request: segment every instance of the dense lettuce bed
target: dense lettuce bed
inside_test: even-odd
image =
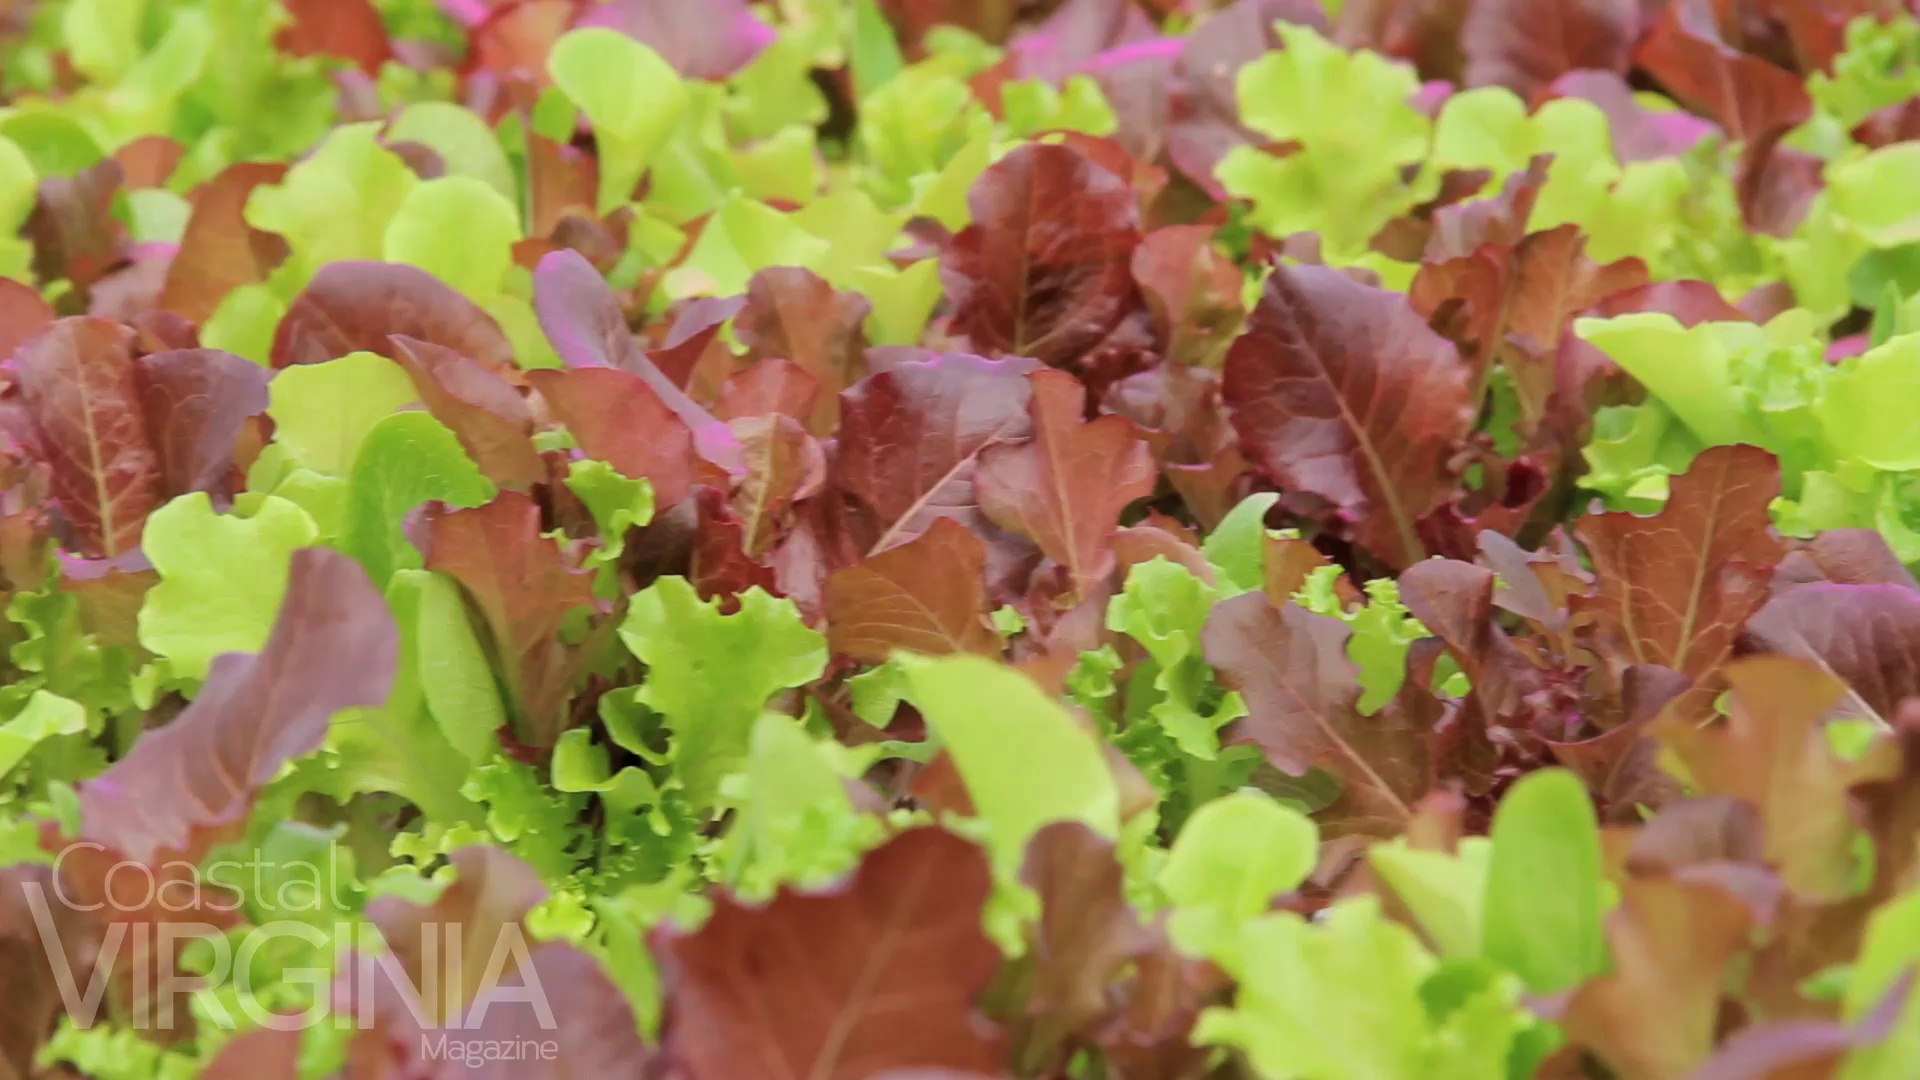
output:
[[[0,1077],[418,1080],[1514,1079],[1907,1080],[1920,1075],[1920,331],[1920,17],[1887,0],[0,0]]]

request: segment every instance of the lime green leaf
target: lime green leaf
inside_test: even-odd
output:
[[[285,448],[291,461],[326,475],[349,476],[364,440],[383,419],[418,398],[412,382],[400,365],[375,353],[360,352],[319,364],[297,365],[279,372],[269,385],[269,414],[276,426],[275,442]]]
[[[340,260],[381,258],[388,224],[420,181],[402,159],[379,143],[377,122],[336,127],[311,156],[292,167],[280,185],[256,188],[247,201],[246,220],[256,228],[284,235],[293,251],[287,263],[276,272],[275,279],[288,297],[304,285],[323,264]]]
[[[1333,904],[1322,923],[1312,925],[1289,912],[1245,925],[1235,946],[1214,959],[1240,981],[1232,1009],[1207,1009],[1194,1032],[1194,1044],[1240,1046],[1261,1075],[1311,1080],[1427,1076],[1432,1031],[1419,989],[1438,964],[1407,928],[1384,919],[1373,896]]]
[[[1157,880],[1162,890],[1176,907],[1171,927],[1176,942],[1189,953],[1212,956],[1231,951],[1242,925],[1268,911],[1274,898],[1297,887],[1312,870],[1318,857],[1319,831],[1309,818],[1263,794],[1239,791],[1204,804],[1187,819]]]
[[[719,602],[702,601],[684,577],[664,577],[634,596],[619,635],[631,651],[648,665],[648,675],[637,695],[639,702],[664,717],[674,737],[669,759],[690,800],[701,806],[711,803],[721,778],[738,767],[746,755],[751,727],[773,694],[817,679],[825,667],[828,654],[824,637],[805,625],[791,600],[774,598],[757,587],[739,595],[738,611],[723,615]]]
[[[17,766],[40,742],[55,735],[75,734],[88,730],[85,709],[80,703],[44,690],[35,690],[26,704],[14,717],[0,724],[0,778]]]
[[[1368,852],[1369,862],[1446,958],[1466,958],[1480,955],[1482,915],[1491,845],[1482,837],[1463,839],[1456,854],[1412,848],[1402,840],[1373,846]]]
[[[213,314],[201,328],[201,337],[203,345],[234,353],[264,366],[270,362],[272,344],[277,327],[287,310],[286,304],[267,284],[250,284],[234,289],[223,298]]]
[[[585,556],[583,567],[597,571],[596,588],[609,598],[617,597],[619,590],[617,564],[624,551],[629,530],[650,523],[656,507],[651,481],[627,477],[608,463],[592,459],[570,462],[566,485],[587,507],[594,520],[601,544]]]
[[[911,698],[953,761],[989,834],[989,846],[1002,866],[1017,866],[1029,838],[1041,827],[1055,821],[1081,821],[1107,837],[1119,830],[1119,793],[1099,738],[1031,680],[1013,668],[979,656],[898,657],[907,672]]]
[[[1265,492],[1252,495],[1238,503],[1219,523],[1203,543],[1203,554],[1220,572],[1222,579],[1236,594],[1261,589],[1264,585],[1265,540],[1269,531],[1265,526],[1265,517],[1279,499],[1278,493]]]
[[[570,32],[555,43],[547,62],[552,79],[592,123],[600,152],[599,212],[605,214],[627,203],[655,153],[676,128],[688,103],[688,93],[676,71],[652,50],[631,37],[606,28],[586,28]]]
[[[443,161],[450,177],[468,177],[485,183],[515,206],[519,200],[519,187],[498,138],[480,117],[467,109],[449,102],[427,101],[406,106],[392,121],[387,132],[387,140],[417,142],[434,150]]]
[[[769,896],[779,885],[820,886],[842,875],[856,863],[861,852],[880,837],[885,829],[880,818],[858,812],[847,791],[851,765],[844,748],[830,742],[816,742],[790,717],[765,713],[754,724],[745,771],[736,778],[738,811],[717,855],[726,881],[752,896]]]
[[[1663,312],[1625,315],[1604,320],[1581,319],[1575,331],[1647,387],[1705,443],[1716,444],[1756,441],[1731,375],[1735,354],[1768,346],[1764,329],[1749,323],[1704,323],[1688,328]]]
[[[1411,103],[1419,83],[1413,71],[1372,51],[1343,51],[1308,27],[1284,23],[1277,27],[1285,46],[1242,67],[1237,88],[1243,123],[1272,140],[1299,142],[1300,150],[1281,158],[1250,147],[1235,147],[1215,172],[1228,191],[1252,201],[1251,223],[1273,235],[1319,231],[1331,260],[1359,256],[1377,230],[1415,202],[1416,194],[1402,182],[1401,166],[1426,155],[1431,124]],[[1339,109],[1301,107],[1303,102],[1341,102]]]
[[[1595,813],[1582,781],[1562,768],[1531,773],[1512,786],[1500,801],[1490,830],[1493,848],[1488,867],[1481,936],[1486,957],[1516,973],[1537,993],[1556,993],[1573,987],[1605,969],[1607,958],[1603,922],[1600,838]]]
[[[1910,181],[1920,167],[1920,143],[1906,142],[1888,146],[1854,159],[1834,163],[1826,169],[1827,194],[1833,212],[1859,230],[1877,247],[1891,247],[1920,241],[1920,190]]]
[[[513,262],[512,247],[522,236],[518,213],[509,199],[482,181],[468,177],[454,176],[418,183],[399,205],[386,228],[382,250],[386,261],[414,265],[428,271],[476,301],[484,301],[498,294]]]
[[[1883,905],[1871,915],[1846,991],[1843,1010],[1848,1021],[1860,1021],[1877,1006],[1898,981],[1920,967],[1920,892],[1913,892]],[[1839,1077],[1843,1080],[1863,1080],[1920,1074],[1920,997],[1909,995],[1889,1035],[1883,1042],[1860,1048],[1849,1055]]]
[[[10,236],[18,230],[30,214],[36,202],[38,177],[36,171],[24,152],[9,139],[0,136],[0,235]]]
[[[899,74],[905,63],[892,27],[881,12],[876,0],[852,0],[852,43],[848,54],[856,98],[863,100],[869,97]]]
[[[1840,456],[1882,469],[1900,471],[1920,469],[1920,425],[1913,424],[1913,411],[1920,407],[1920,335],[1909,335],[1894,339],[1838,366],[1826,382],[1826,392],[1812,406],[1824,427],[1827,438]]]
[[[264,645],[286,589],[291,553],[318,538],[313,518],[290,501],[272,496],[243,498],[232,514],[216,514],[206,493],[192,493],[172,500],[149,517],[143,536],[143,549],[162,580],[148,592],[138,618],[138,638],[150,651],[168,658],[176,675],[203,679],[214,656],[230,651],[257,651]]]
[[[368,432],[352,465],[343,531],[337,546],[360,562],[374,582],[384,584],[396,570],[417,568],[423,563],[419,552],[404,534],[404,516],[424,502],[434,499],[456,507],[480,506],[492,497],[495,486],[482,475],[449,429],[426,412],[403,412],[384,417]]]
[[[1221,592],[1197,578],[1191,571],[1160,556],[1130,569],[1123,591],[1109,603],[1106,620],[1107,629],[1128,635],[1145,648],[1153,663],[1153,685],[1160,698],[1151,706],[1150,715],[1184,752],[1207,762],[1219,753],[1218,729],[1247,712],[1239,693],[1222,693],[1201,651],[1201,631]]]

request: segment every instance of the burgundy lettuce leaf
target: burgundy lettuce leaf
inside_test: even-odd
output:
[[[1709,678],[1730,657],[1736,638],[1748,620],[1767,601],[1770,576],[1786,550],[1772,529],[1768,506],[1780,492],[1780,471],[1774,455],[1749,445],[1712,446],[1697,457],[1687,472],[1672,477],[1670,499],[1658,513],[1643,517],[1626,511],[1585,516],[1574,529],[1591,560],[1600,595],[1592,601],[1576,601],[1575,611],[1593,611],[1602,652],[1622,663],[1655,664],[1670,668],[1710,688]]]
[[[866,339],[863,325],[873,305],[859,293],[838,290],[810,271],[795,267],[774,267],[761,270],[750,280],[743,307],[735,318],[734,331],[752,359],[780,358],[792,362],[815,379],[822,390],[815,412],[797,415],[815,434],[830,434],[838,422],[838,394],[863,374]]]
[[[192,210],[177,252],[169,267],[159,306],[198,322],[205,322],[234,288],[261,282],[286,258],[289,249],[284,237],[249,226],[244,217],[245,204],[255,187],[280,183],[288,170],[285,164],[249,162],[233,164],[196,188],[191,196]]]
[[[571,367],[612,367],[643,380],[653,393],[694,431],[713,424],[713,418],[681,389],[634,339],[619,304],[601,274],[581,254],[566,248],[543,257],[535,273],[535,306],[540,325],[559,356]],[[726,310],[715,318],[703,318],[665,346],[674,353],[690,352],[695,359],[734,311]]]
[[[1779,132],[1750,144],[1740,163],[1737,192],[1745,224],[1753,231],[1779,237],[1791,237],[1805,217],[1814,199],[1824,188],[1824,161],[1815,155],[1783,145]]]
[[[754,560],[760,560],[784,531],[793,503],[816,494],[825,481],[825,455],[820,446],[793,417],[774,415],[742,419],[730,425],[740,444],[745,471],[732,495],[732,506],[741,521],[743,551]]]
[[[1585,255],[1585,237],[1572,225],[1529,235],[1514,245],[1484,244],[1468,255],[1423,265],[1408,293],[1415,307],[1446,329],[1480,379],[1495,361],[1510,373],[1519,411],[1515,430],[1527,442],[1561,416],[1581,414],[1573,408],[1555,408],[1560,379],[1559,353],[1576,316],[1610,296],[1647,282],[1647,268],[1636,258],[1598,265]]]
[[[568,370],[546,370],[529,373],[528,380],[544,401],[553,418],[566,427],[587,457],[608,463],[626,476],[649,479],[662,506],[679,502],[706,473],[695,448],[693,432],[643,378],[614,368],[580,368]]]
[[[817,404],[824,395],[820,381],[799,365],[787,359],[771,356],[760,360],[730,376],[722,386],[713,410],[718,419],[728,422],[742,418],[780,415],[801,419],[815,415]]]
[[[609,0],[590,6],[575,25],[579,27],[598,26],[614,28],[650,47],[684,76],[695,79],[721,80],[736,74],[777,38],[775,30],[755,17],[747,0],[705,0],[697,5],[674,0]]]
[[[1455,200],[1434,206],[1423,261],[1429,262],[1460,258],[1489,246],[1512,249],[1526,237],[1527,224],[1548,177],[1549,155],[1537,154],[1531,158],[1527,168],[1511,175],[1495,195],[1484,198]]]
[[[1822,582],[1789,589],[1766,604],[1747,625],[1747,641],[1759,650],[1796,656],[1818,664],[1846,684],[1850,692],[1849,711],[1890,722],[1905,699],[1920,696],[1920,592],[1899,584],[1834,584]]]
[[[288,761],[320,748],[334,712],[383,704],[391,687],[396,665],[397,631],[384,601],[352,558],[326,549],[310,548],[294,552],[287,591],[266,646],[257,654],[231,653],[217,657],[194,702],[168,725],[143,732],[128,755],[80,787],[80,831],[61,868],[70,894],[97,901],[145,891],[145,886],[130,886],[128,874],[108,875],[119,859],[155,868],[176,858],[190,866],[212,846],[243,828],[256,794]],[[145,904],[127,901],[115,910],[139,912]],[[49,830],[49,848],[62,839]]]
[[[1224,684],[1242,693],[1250,713],[1225,729],[1228,743],[1258,745],[1275,768],[1297,778],[1318,767],[1338,777],[1343,785],[1339,815],[1346,831],[1385,836],[1398,835],[1433,782],[1432,732],[1392,705],[1372,717],[1359,712],[1358,671],[1345,649],[1353,630],[1340,619],[1311,613],[1293,602],[1278,607],[1262,593],[1248,593],[1218,604],[1209,617],[1203,635],[1205,654]]]
[[[467,509],[429,511],[426,566],[449,574],[463,586],[489,630],[499,669],[515,703],[515,733],[522,743],[538,749],[550,748],[566,725],[566,708],[576,673],[574,656],[558,637],[563,619],[576,608],[593,602],[591,578],[569,565],[559,547],[542,533],[540,507],[527,495],[505,491],[485,506]]]
[[[735,358],[722,332],[746,304],[745,294],[732,297],[694,297],[670,307],[670,319],[658,320],[650,325],[648,339],[654,341],[644,355],[673,385],[685,388],[689,394],[703,402],[718,396],[714,387],[735,367]]]
[[[137,137],[119,147],[110,155],[121,165],[124,186],[129,190],[166,186],[185,154],[185,145],[165,135],[150,134]]]
[[[147,354],[134,362],[134,382],[145,417],[145,431],[157,458],[162,489],[170,496],[204,490],[226,499],[238,485],[234,463],[235,445],[248,421],[267,409],[269,371],[242,357],[215,349],[182,349]]]
[[[1674,4],[1665,10],[1633,54],[1636,63],[1654,77],[1675,99],[1716,121],[1733,139],[1757,143],[1801,124],[1812,114],[1812,102],[1800,77],[1759,57],[1738,51],[1721,40],[1716,29],[1694,25],[1683,4]]]
[[[369,75],[377,75],[382,64],[393,57],[393,50],[380,12],[370,0],[282,0],[290,20],[276,31],[274,41],[276,48],[293,56],[325,55],[349,61]]]
[[[975,473],[984,450],[1030,438],[1034,430],[1028,412],[1031,390],[1027,375],[1036,365],[1024,360],[990,361],[960,353],[902,362],[861,381],[842,395],[842,423],[831,471],[833,485],[853,500],[865,522],[853,542],[866,553],[878,552],[921,533],[937,518],[952,517],[979,530],[986,525],[975,489]]]
[[[503,489],[524,490],[545,479],[547,470],[532,442],[534,416],[522,392],[498,370],[442,346],[396,334],[393,338],[394,358],[406,371],[430,413],[448,427],[481,471]]]
[[[824,597],[829,642],[836,653],[864,662],[881,663],[897,648],[930,655],[969,652],[999,656],[1003,642],[990,621],[984,576],[987,551],[977,535],[953,518],[937,518],[920,536],[837,571],[827,578]]]
[[[1166,144],[1171,117],[1170,86],[1176,63],[1187,42],[1182,37],[1157,37],[1111,49],[1095,57],[1087,66],[1087,72],[1097,83],[1115,115],[1116,128],[1111,137],[1138,160],[1158,161]]]
[[[1109,50],[1153,37],[1157,27],[1132,0],[1066,0],[1044,22],[1013,37],[1008,47],[1016,78],[1035,78],[1057,84],[1087,68],[1097,56]]]
[[[1711,1059],[1692,1074],[1692,1080],[1791,1080],[1835,1075],[1853,1050],[1885,1041],[1894,1032],[1914,990],[1917,976],[1911,972],[1897,979],[1871,1010],[1852,1023],[1831,1019],[1780,1019],[1757,1024],[1728,1036]]]
[[[1461,46],[1466,58],[1465,81],[1472,86],[1503,85],[1528,99],[1562,75],[1580,68],[1625,72],[1639,29],[1641,6],[1637,0],[1483,0],[1471,8],[1462,27]]]
[[[1044,371],[1031,374],[1031,440],[986,447],[980,457],[975,484],[982,512],[995,524],[1034,541],[1046,556],[1064,568],[1076,593],[1083,595],[1114,568],[1108,541],[1127,505],[1152,493],[1156,476],[1152,455],[1125,418],[1109,415],[1085,421],[1085,388],[1066,372]]]
[[[1920,138],[1920,96],[1877,109],[1851,131],[1854,140],[1870,147],[1879,148]]]
[[[1125,895],[1125,871],[1116,857],[1113,843],[1078,822],[1057,822],[1038,830],[1028,844],[1020,878],[1040,897],[1041,915],[1029,930],[1033,979],[1025,1008],[1029,1016],[1045,1018],[1037,1030],[1076,1033],[1084,1031],[1113,1011],[1114,989],[1126,968],[1149,954],[1156,945],[1155,936],[1143,925]]]
[[[75,317],[61,320],[19,349],[14,360],[14,372],[31,425],[37,454],[50,466],[50,494],[65,518],[76,550],[85,555],[113,557],[138,547],[146,517],[166,500],[160,456],[152,446],[132,352],[133,334],[116,322],[92,317]]]
[[[1080,366],[1141,302],[1132,282],[1130,259],[1140,237],[1134,198],[1126,183],[1082,152],[1065,146],[1027,143],[996,163],[977,179],[967,198],[974,222],[956,236],[941,263],[941,276],[953,309],[951,329],[982,353],[1026,356],[1054,366]]]
[[[782,891],[768,904],[750,906],[723,894],[706,923],[697,931],[662,928],[650,939],[666,993],[662,1054],[685,1080],[721,1080],[764,1075],[808,1076],[820,1080],[860,1080],[892,1070],[917,1068],[994,1072],[1002,1062],[1002,1039],[973,1009],[1001,964],[1000,952],[981,930],[982,910],[993,884],[985,854],[975,845],[939,828],[923,827],[900,834],[866,856],[852,878],[819,892]]]
[[[491,954],[505,934],[525,932],[525,920],[534,907],[548,898],[549,891],[533,868],[500,848],[473,845],[453,851],[448,858],[456,877],[431,903],[421,904],[388,895],[369,900],[365,912],[399,963],[409,984],[432,1016],[443,1019],[460,1016],[484,987],[486,964],[460,966],[457,980],[441,977],[448,973],[442,965],[450,929],[456,926],[469,947]]]
[[[1342,6],[1335,21],[1334,40],[1348,48],[1365,47],[1411,64],[1425,80],[1459,83],[1465,63],[1461,39],[1466,18],[1475,5],[1474,0],[1348,0]]]
[[[1147,234],[1132,256],[1131,272],[1152,316],[1157,338],[1157,351],[1173,364],[1215,366],[1244,316],[1243,275],[1238,266],[1212,246],[1214,230],[1206,226],[1168,226]]]
[[[1475,410],[1468,398],[1468,371],[1453,345],[1433,332],[1402,295],[1360,284],[1330,268],[1280,266],[1275,269],[1247,328],[1228,353],[1222,391],[1247,460],[1282,489],[1309,493],[1332,503],[1362,546],[1390,567],[1409,566],[1427,555],[1417,532],[1417,520],[1440,505],[1455,485],[1447,460],[1471,428]]]
[[[1546,674],[1495,620],[1494,597],[1496,574],[1486,568],[1452,560],[1436,559],[1413,565],[1399,577],[1401,599],[1433,636],[1438,637],[1472,685],[1469,700],[1489,722],[1531,727],[1530,711],[1545,706]]]
[[[323,266],[290,305],[277,330],[271,352],[273,368],[323,362],[361,350],[391,357],[398,351],[389,338],[398,335],[445,347],[482,363],[510,369],[515,365],[512,347],[495,320],[480,307],[426,271],[408,265],[344,260]]]
[[[7,361],[21,345],[40,333],[54,322],[56,313],[35,288],[9,278],[0,278],[0,363]]]
[[[1577,988],[1559,1020],[1571,1040],[1594,1052],[1621,1079],[1690,1076],[1713,1053],[1719,1029],[1723,992],[1733,966],[1748,949],[1757,918],[1744,899],[1712,880],[1679,877],[1632,880],[1623,885],[1620,905],[1606,920],[1613,969]]]
[[[464,71],[490,73],[506,81],[522,81],[544,84],[547,80],[546,61],[553,44],[571,28],[582,6],[579,0],[515,0],[507,3],[489,4],[484,0],[447,0],[443,7],[455,3],[479,9],[467,27],[468,47]]]
[[[450,854],[455,879],[431,904],[414,904],[389,896],[370,901],[367,913],[392,952],[383,958],[360,952],[344,958],[330,995],[333,1014],[364,1019],[350,1037],[348,1060],[365,1064],[345,1074],[356,1078],[376,1061],[382,1070],[367,1076],[449,1080],[556,1080],[584,1076],[639,1080],[648,1074],[650,1052],[639,1035],[632,1006],[595,958],[568,944],[535,942],[524,925],[533,906],[547,897],[547,889],[525,863],[494,847],[467,847]],[[263,1029],[227,1043],[204,1076],[252,1080],[294,1080],[299,1075],[298,1032]],[[472,1042],[515,1048],[534,1047],[536,1052],[453,1058],[442,1049],[446,1044]],[[508,961],[503,971],[491,971],[496,956]]]
[[[1243,483],[1248,465],[1238,446],[1236,436],[1220,403],[1220,373],[1170,362],[1114,383],[1103,403],[1112,411],[1133,420],[1159,462],[1164,476],[1202,527],[1212,529],[1244,496]]]
[[[1856,760],[1843,759],[1829,743],[1822,721],[1842,700],[1846,689],[1840,681],[1807,661],[1785,656],[1748,657],[1726,666],[1723,677],[1731,689],[1730,714],[1724,722],[1701,727],[1694,712],[1678,700],[1655,722],[1654,734],[1685,770],[1695,793],[1739,797],[1758,811],[1763,830],[1765,854],[1791,892],[1813,901],[1838,901],[1853,895],[1859,878],[1854,838],[1859,833],[1851,792],[1857,785],[1889,775],[1898,763],[1889,759],[1887,742]]]
[[[704,600],[720,599],[728,611],[737,603],[737,594],[756,586],[776,595],[780,594],[778,574],[774,567],[747,552],[749,523],[726,493],[718,488],[703,485],[693,488],[687,504],[693,511],[686,575]]]
[[[37,202],[21,232],[33,245],[33,271],[41,282],[71,281],[82,297],[125,261],[127,250],[126,230],[112,210],[123,188],[124,172],[119,163],[110,157],[69,176],[47,176],[40,180]]]
[[[64,1011],[60,978],[66,973],[81,987],[89,986],[102,933],[92,914],[58,901],[59,885],[50,866],[21,863],[0,869],[0,999],[8,1004],[0,1014],[0,1077],[19,1080],[38,1075],[33,1065],[37,1050],[52,1035],[57,1017]],[[51,924],[43,929],[40,916],[42,911]]]
[[[879,6],[897,28],[903,46],[917,46],[928,31],[942,25],[958,26],[976,34],[991,43],[999,44],[1005,41],[1022,7],[1018,0],[878,0]]]
[[[1777,571],[1774,581],[1776,593],[1802,584],[1828,582],[1844,585],[1898,585],[1910,589],[1920,589],[1920,584],[1892,550],[1884,536],[1876,530],[1867,528],[1838,528],[1824,531],[1790,552]]]

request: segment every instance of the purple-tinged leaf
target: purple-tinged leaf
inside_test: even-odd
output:
[[[495,320],[480,307],[424,270],[409,265],[341,260],[322,267],[290,305],[277,330],[272,349],[272,367],[323,362],[362,350],[391,357],[398,351],[389,338],[399,335],[445,347],[475,360],[503,368],[514,367],[513,349]]]
[[[1338,509],[1362,545],[1391,567],[1410,566],[1427,555],[1416,529],[1419,519],[1440,505],[1454,487],[1447,460],[1470,429],[1475,415],[1467,397],[1468,372],[1453,345],[1433,332],[1401,295],[1362,285],[1331,268],[1277,266],[1245,332],[1229,350],[1222,391],[1247,459],[1281,488],[1319,496]]]
[[[352,559],[327,549],[309,548],[294,552],[287,591],[267,644],[258,654],[230,653],[217,657],[194,702],[168,725],[143,733],[127,756],[80,787],[80,839],[99,846],[65,862],[68,886],[96,899],[119,897],[128,888],[145,891],[126,875],[106,876],[117,858],[156,868],[171,858],[192,862],[244,824],[257,791],[274,778],[288,761],[321,747],[332,715],[347,708],[380,706],[387,698],[396,670],[397,630],[384,601]]]
[[[1026,144],[986,170],[967,196],[973,223],[956,236],[941,264],[941,275],[953,308],[952,329],[980,352],[1031,357],[1053,366],[1077,366],[1141,303],[1132,281],[1129,262],[1139,238],[1133,193],[1121,178],[1069,146]]]
[[[546,478],[546,468],[532,442],[534,418],[530,407],[520,391],[499,371],[446,347],[397,335],[393,339],[394,359],[406,370],[428,410],[452,431],[462,446],[484,474],[503,488],[523,491]]]
[[[19,349],[13,362],[38,453],[50,465],[50,494],[67,520],[76,549],[84,555],[113,557],[138,546],[147,516],[166,500],[160,455],[153,449],[132,353],[133,334],[115,322],[92,317],[64,318]]]

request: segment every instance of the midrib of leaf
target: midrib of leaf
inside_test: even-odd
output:
[[[1302,349],[1310,358],[1322,381],[1329,389],[1375,479],[1375,484],[1393,522],[1408,564],[1421,561],[1426,555],[1392,483],[1386,468],[1365,428],[1351,410],[1340,383],[1336,381],[1320,356],[1319,349],[1302,340]]]
[[[81,404],[81,425],[88,451],[90,476],[94,485],[104,553],[110,557],[119,555],[114,507],[107,487],[99,437],[95,427],[93,404],[89,383],[91,365],[76,356],[79,367],[75,380]]]
[[[1275,683],[1303,711],[1310,716],[1322,735],[1359,769],[1366,777],[1390,802],[1403,820],[1412,818],[1411,810],[1384,779],[1334,726],[1321,710],[1310,703],[1306,697],[1299,693],[1284,675],[1280,666],[1269,664],[1276,675]],[[1300,633],[1289,628],[1290,633]]]
[[[1671,660],[1682,669],[1690,649],[1708,562],[1726,490],[1728,465],[1723,464],[1718,475],[1696,558],[1686,606],[1683,616],[1680,636]]]
[[[883,551],[898,535],[906,523],[922,511],[935,493],[943,488],[954,479],[965,465],[976,460],[988,448],[1002,442],[1005,429],[1014,421],[1009,420],[998,427],[976,447],[968,453],[961,455],[947,471],[934,483],[928,486],[889,526],[867,553],[869,557]]]

